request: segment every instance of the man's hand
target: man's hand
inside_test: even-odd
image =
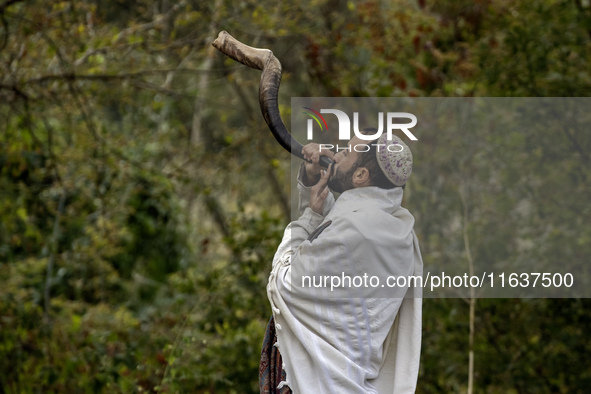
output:
[[[320,178],[317,184],[311,188],[311,193],[309,203],[309,207],[315,212],[323,216],[323,205],[328,195],[329,191],[327,184],[330,177],[331,169],[333,164],[331,164],[327,170],[320,171]]]
[[[320,176],[320,167],[319,162],[320,156],[326,156],[331,159],[334,157],[334,152],[326,149],[320,150],[320,145],[315,143],[311,143],[304,146],[302,150],[302,154],[307,161],[305,165],[305,173],[302,181],[305,186],[311,186],[319,182]]]

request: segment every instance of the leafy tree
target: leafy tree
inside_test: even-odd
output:
[[[285,117],[290,96],[357,96],[446,97],[501,96],[588,96],[590,85],[591,7],[584,1],[378,1],[311,0],[306,2],[159,0],[68,0],[35,1],[5,0],[0,9],[0,392],[257,392],[258,351],[270,312],[265,290],[271,259],[290,215],[287,154],[270,139],[257,109],[258,73],[216,54],[209,44],[222,28],[251,45],[271,48],[285,67],[279,104]],[[496,264],[534,262],[543,268],[589,261],[591,232],[587,225],[591,143],[584,110],[543,105],[527,110],[529,117],[552,118],[552,111],[570,111],[571,119],[581,119],[563,128],[514,123],[479,130],[424,134],[414,152],[418,165],[406,193],[405,203],[414,214],[426,266],[450,263]],[[589,385],[584,334],[591,324],[587,299],[495,300],[425,299],[420,392],[462,392],[468,390],[468,351],[474,352],[473,390],[480,392],[584,392]]]

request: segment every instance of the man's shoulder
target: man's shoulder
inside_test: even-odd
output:
[[[400,207],[393,212],[387,212],[381,209],[372,207],[366,207],[341,214],[332,218],[331,229],[340,233],[354,239],[355,243],[380,240],[387,242],[393,239],[407,239],[411,237],[414,224],[414,218],[407,209]]]
[[[375,207],[368,206],[351,211],[350,214],[342,215],[340,219],[351,222],[357,222],[372,226],[382,223],[385,224],[401,226],[414,226],[414,218],[408,209],[402,207],[398,207],[390,211]]]

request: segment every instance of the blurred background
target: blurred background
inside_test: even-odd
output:
[[[259,73],[222,56],[209,45],[222,29],[251,46],[271,48],[285,68],[279,101],[285,124],[290,124],[290,96],[466,97],[485,96],[589,96],[591,92],[591,5],[589,0],[296,1],[100,0],[0,0],[0,393],[138,392],[257,393],[259,353],[270,311],[265,288],[272,258],[290,214],[290,157],[271,137],[258,108]],[[590,195],[591,134],[587,128],[525,129],[501,135],[472,129],[445,136],[449,149],[442,149],[437,138],[420,138],[419,162],[406,190],[405,206],[414,214],[426,268],[434,261],[508,261],[525,258],[551,268],[570,261],[591,262]],[[591,304],[587,299],[425,299],[419,393],[585,393],[591,385],[590,355]]]

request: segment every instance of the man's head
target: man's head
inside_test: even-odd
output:
[[[328,186],[331,190],[340,193],[353,188],[375,186],[385,189],[391,189],[400,185],[403,189],[412,168],[412,158],[409,148],[401,142],[385,140],[385,133],[381,138],[371,141],[362,140],[356,136],[349,141],[349,149],[339,151],[334,157],[331,176],[328,182]],[[362,132],[375,134],[376,129],[366,129]],[[387,145],[398,144],[395,148]],[[404,170],[405,174],[399,174],[400,170]],[[403,149],[407,150],[402,154]]]

